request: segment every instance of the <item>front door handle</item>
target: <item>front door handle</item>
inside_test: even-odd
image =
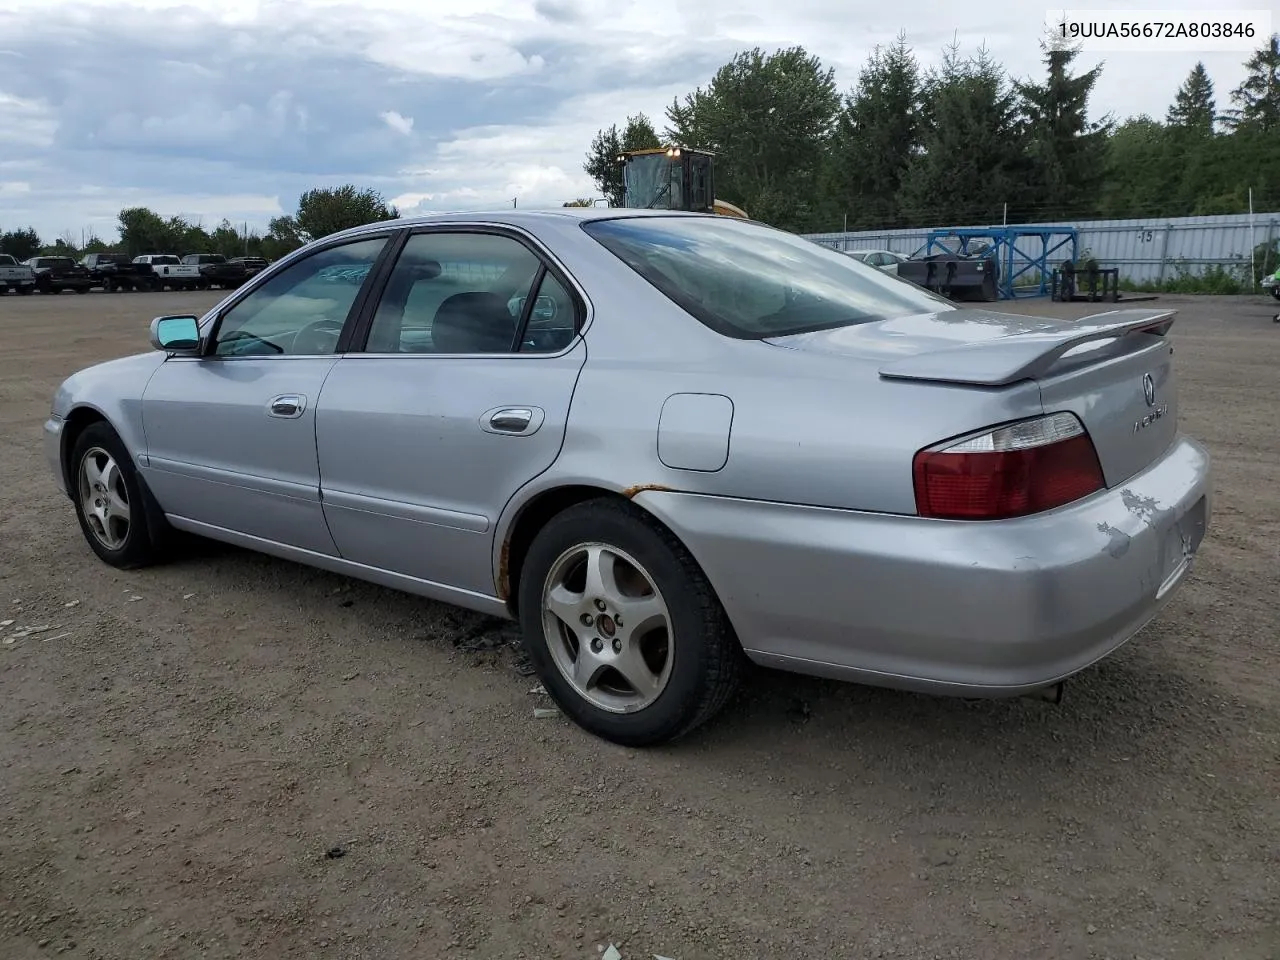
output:
[[[294,394],[276,396],[270,402],[268,409],[268,415],[273,417],[291,419],[295,419],[301,416],[306,408],[306,400],[305,396]]]
[[[527,436],[537,431],[543,422],[544,412],[536,407],[522,407],[515,406],[497,408],[486,412],[481,418],[480,425],[487,432],[505,435]]]

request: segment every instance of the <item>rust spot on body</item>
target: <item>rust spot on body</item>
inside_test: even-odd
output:
[[[500,550],[497,587],[499,598],[504,602],[509,599],[510,587],[509,565],[510,561],[510,540],[505,540]]]
[[[621,495],[625,498],[629,500],[633,499],[642,492],[650,491],[657,492],[672,492],[672,488],[659,484],[641,484],[624,489]]]

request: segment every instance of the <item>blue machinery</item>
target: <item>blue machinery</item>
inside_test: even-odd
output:
[[[1050,261],[1056,253],[1059,260],[1068,256],[1074,263],[1078,258],[1078,232],[1074,227],[1037,225],[1020,227],[958,228],[933,230],[928,233],[925,245],[912,255],[912,259],[939,255],[966,257],[979,254],[979,250],[971,250],[972,241],[986,242],[990,249],[982,252],[996,260],[998,293],[1000,299],[1046,296],[1050,294],[1050,281],[1054,268]],[[1059,252],[1069,245],[1069,252]],[[1023,284],[1017,281],[1026,276]]]

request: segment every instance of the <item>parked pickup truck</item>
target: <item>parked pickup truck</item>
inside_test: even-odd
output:
[[[13,256],[5,254],[0,254],[0,296],[12,290],[20,294],[31,294],[35,288],[35,275],[31,267],[25,264],[19,264]]]
[[[151,271],[142,265],[132,263],[126,255],[109,253],[87,254],[81,261],[81,265],[89,270],[94,286],[101,286],[106,292],[139,289],[151,278]]]
[[[237,257],[231,259],[231,263],[239,263],[243,265],[246,271],[246,279],[252,277],[266,269],[269,263],[266,259],[257,257]]]
[[[133,264],[142,265],[149,271],[149,276],[139,284],[139,289],[158,291],[167,288],[178,290],[187,290],[197,288],[201,278],[198,266],[183,264],[176,255],[151,254],[134,257]]]
[[[245,264],[229,261],[224,255],[205,253],[201,254],[190,254],[182,258],[183,265],[195,265],[199,270],[201,279],[200,284],[202,290],[216,285],[226,289],[232,289],[241,285],[247,279],[248,275]]]
[[[73,290],[80,294],[88,293],[93,283],[88,270],[69,257],[63,256],[38,256],[27,260],[25,264],[31,268],[35,276],[35,289],[43,293],[59,293],[65,290]]]

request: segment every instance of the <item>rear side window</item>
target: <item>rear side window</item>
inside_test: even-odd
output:
[[[711,216],[659,216],[585,221],[584,230],[689,314],[720,334],[742,340],[778,337],[917,314],[956,310],[951,302],[846,255],[825,248],[793,234],[734,218]]]

